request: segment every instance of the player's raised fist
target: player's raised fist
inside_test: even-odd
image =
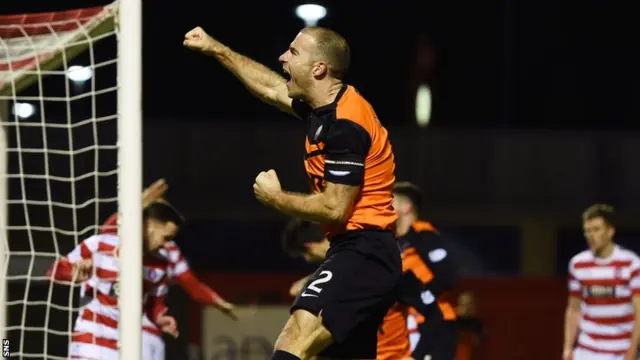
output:
[[[196,27],[185,34],[183,45],[193,50],[199,51],[204,53],[214,51],[216,47],[217,42],[210,36],[200,27]]]
[[[281,186],[275,170],[271,169],[271,170],[265,172],[261,172],[256,178],[253,188],[254,188],[254,193],[257,199],[261,202],[265,204],[270,204],[278,193],[281,192]]]

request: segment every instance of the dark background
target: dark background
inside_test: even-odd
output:
[[[619,243],[640,252],[638,216],[640,197],[638,81],[637,28],[633,3],[554,1],[378,1],[345,0],[317,2],[328,7],[328,16],[319,23],[337,30],[349,40],[354,59],[347,79],[371,102],[390,134],[397,160],[397,178],[422,185],[428,202],[423,217],[433,221],[447,236],[461,260],[461,275],[489,279],[523,277],[565,277],[568,259],[585,248],[579,216],[584,208],[597,200],[615,205],[620,215]],[[302,143],[305,126],[251,97],[243,86],[215,61],[182,48],[183,33],[198,25],[232,48],[278,70],[278,58],[304,24],[294,16],[295,1],[201,1],[179,2],[162,0],[144,3],[144,184],[164,176],[172,186],[168,197],[189,219],[177,241],[196,273],[303,274],[313,267],[283,255],[278,241],[286,218],[256,203],[250,188],[257,172],[275,167],[285,188],[304,192],[306,184],[302,166]],[[64,353],[69,320],[67,309],[70,288],[50,287],[44,274],[55,253],[65,254],[117,209],[115,175],[95,175],[84,181],[10,178],[10,195],[10,273],[17,277],[10,290],[11,300],[43,304],[9,308],[15,336],[24,333],[29,344],[42,344],[42,327],[60,330],[63,335],[48,335],[57,352]],[[49,148],[73,151],[97,143],[102,149],[74,155],[28,154],[19,150],[42,147],[43,129],[15,124],[7,126],[10,146],[21,149],[9,154],[9,174],[45,174],[45,161],[49,161],[48,174],[73,178],[96,171],[115,170],[117,153],[103,146],[116,144],[115,120],[99,124],[99,137],[92,137],[90,128],[73,128],[71,145],[67,129],[45,130]],[[69,114],[64,103],[46,103],[46,123],[77,123],[91,115],[89,103],[74,100]],[[104,2],[3,2],[2,14],[58,10],[108,4]],[[415,126],[413,98],[420,83],[428,83],[433,93],[433,118],[426,130]],[[115,42],[112,38],[96,45],[97,61],[114,58]],[[114,85],[116,73],[113,67],[96,72],[98,89]],[[115,94],[108,94],[98,105],[97,116],[115,114]],[[48,96],[62,96],[63,81],[47,77],[44,83]],[[104,200],[81,208],[51,207],[50,201],[76,205],[96,199]],[[45,307],[49,289],[63,310]],[[184,293],[172,288],[172,301],[185,306]],[[85,53],[67,65],[87,65],[90,57]],[[33,85],[19,95],[38,96],[41,90]],[[23,324],[31,324],[36,330],[21,331]],[[42,353],[37,345],[28,351]]]
[[[637,129],[639,114],[632,95],[637,89],[637,35],[632,2],[518,1],[380,1],[318,1],[328,7],[328,16],[320,23],[343,33],[352,47],[353,65],[348,78],[374,105],[385,124],[412,124],[413,109],[410,105],[415,93],[413,80],[424,79],[431,83],[434,99],[433,128]],[[280,117],[278,112],[248,97],[244,88],[229,74],[212,60],[182,49],[183,34],[198,24],[234,49],[276,69],[280,68],[277,59],[304,23],[293,15],[296,1],[192,1],[188,3],[160,0],[144,3],[144,52],[145,112],[151,118],[193,119],[199,121],[224,121],[230,117],[242,121],[264,121]],[[53,2],[12,2],[3,6],[3,13],[58,10],[109,3],[104,1],[65,1],[63,5]],[[421,45],[429,49],[427,58],[418,56]]]

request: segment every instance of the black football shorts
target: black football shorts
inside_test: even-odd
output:
[[[334,343],[318,355],[322,357],[344,359],[376,359],[377,333],[387,312],[398,298],[402,267],[400,250],[393,234],[388,231],[368,230],[346,232],[333,238],[325,260],[310,278],[296,299],[291,312],[301,309],[323,317],[323,325],[331,332]]]

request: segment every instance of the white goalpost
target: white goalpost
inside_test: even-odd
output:
[[[58,258],[66,254],[84,239],[97,233],[102,222],[114,211],[120,212],[119,233],[123,239],[120,249],[120,299],[119,346],[122,359],[141,359],[142,279],[142,167],[141,0],[121,0],[108,6],[38,14],[0,15],[0,338],[9,340],[10,359],[67,359],[74,322],[80,308],[77,285],[53,283],[47,275],[47,269]]]

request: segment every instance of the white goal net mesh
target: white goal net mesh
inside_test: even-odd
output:
[[[12,359],[67,359],[69,339],[78,310],[78,287],[51,282],[47,275],[48,268],[57,258],[65,255],[84,239],[96,233],[99,226],[117,207],[117,43],[115,25],[116,6],[47,13],[0,16],[0,120],[2,125],[0,144],[0,303],[0,334],[9,341]]]

